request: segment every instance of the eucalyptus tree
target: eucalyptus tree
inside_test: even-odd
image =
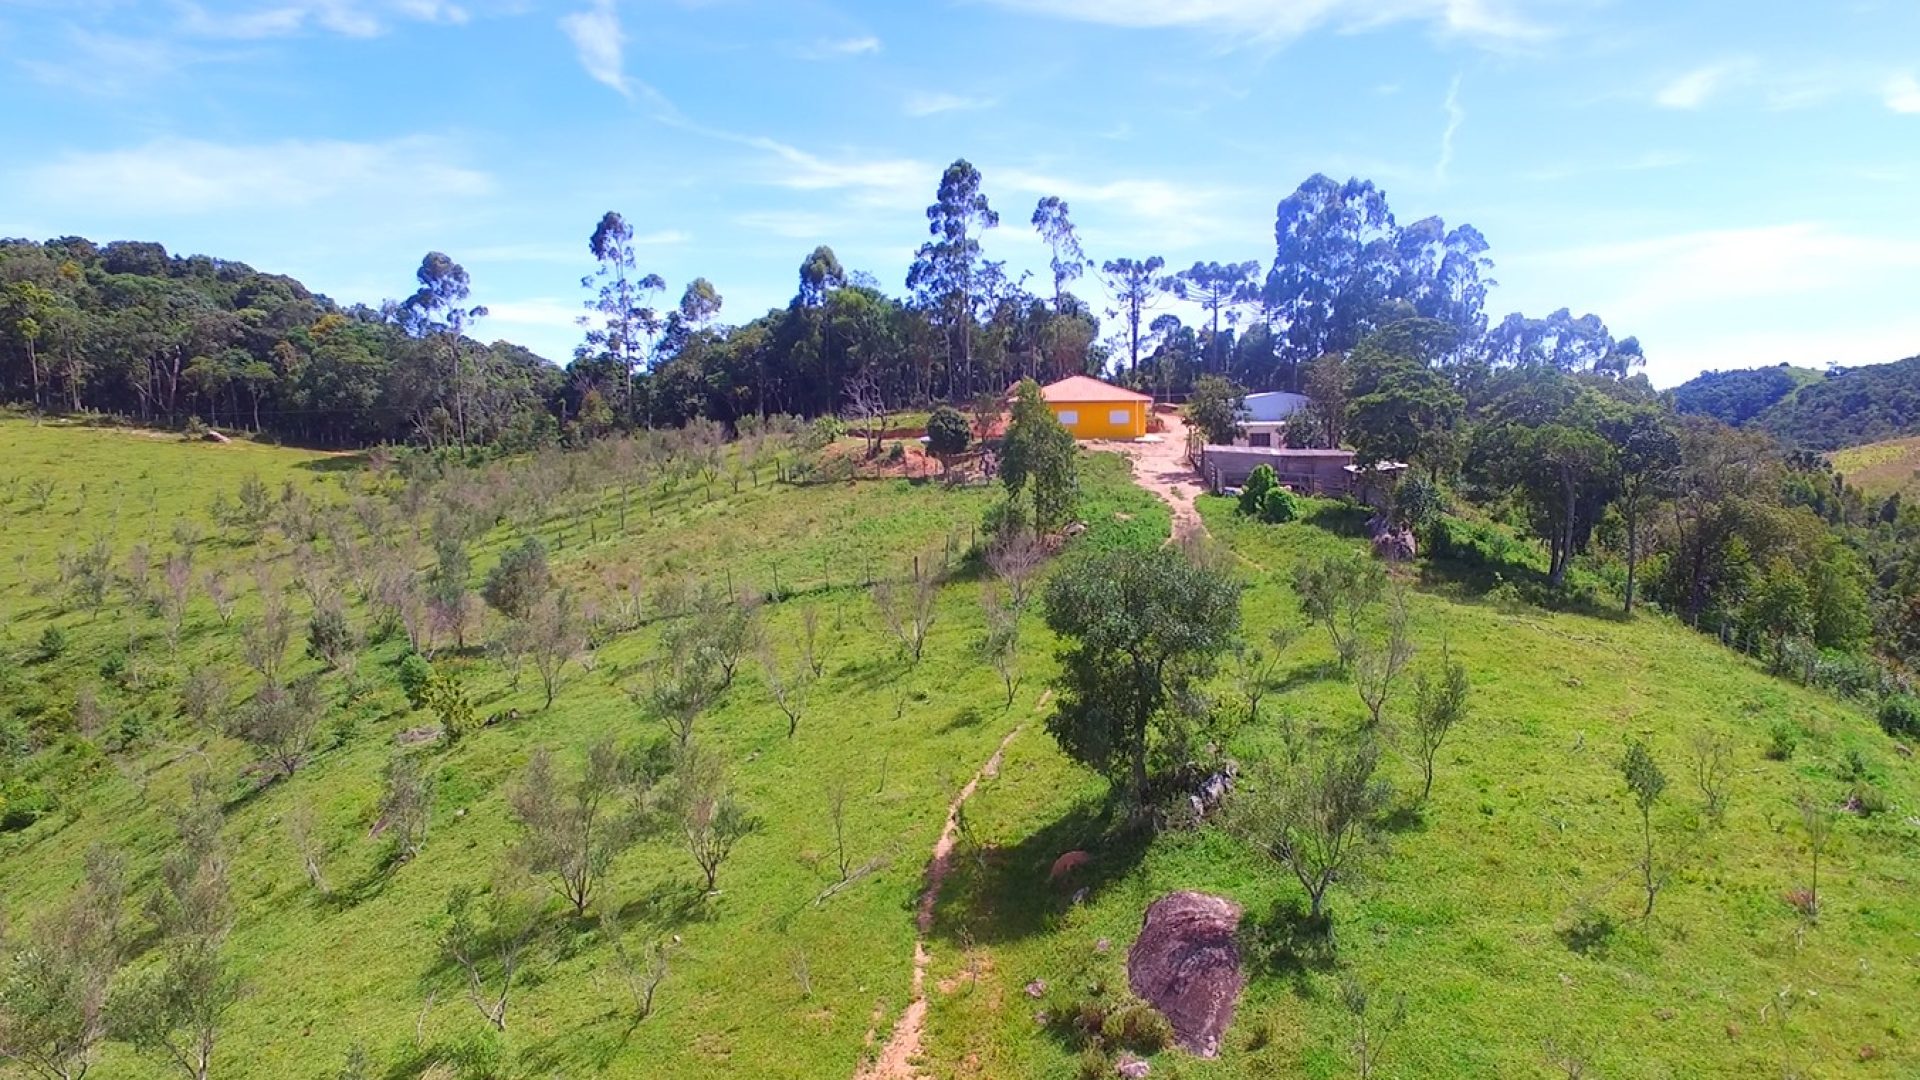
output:
[[[1031,220],[1032,225],[1051,251],[1050,267],[1054,282],[1054,304],[1056,312],[1063,311],[1067,285],[1080,277],[1089,263],[1070,219],[1068,203],[1056,196],[1046,196],[1039,200]]]
[[[980,288],[981,258],[979,234],[999,225],[999,216],[982,190],[980,170],[962,158],[948,166],[937,189],[936,202],[926,209],[931,239],[920,247],[906,282],[924,308],[935,313],[947,337],[949,366],[948,381],[950,395],[963,395],[973,390],[972,339],[976,298]]]
[[[622,419],[630,419],[633,413],[634,371],[644,362],[646,343],[660,330],[660,315],[648,304],[648,297],[665,288],[665,281],[657,273],[639,273],[633,229],[618,212],[608,211],[603,215],[589,239],[589,249],[599,265],[593,274],[582,278],[582,287],[595,290],[594,298],[584,304],[589,313],[578,320],[586,329],[585,340],[575,355],[582,360],[597,357],[615,368],[623,387]]]

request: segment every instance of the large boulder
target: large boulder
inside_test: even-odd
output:
[[[1377,515],[1368,522],[1368,531],[1374,553],[1385,561],[1397,563],[1412,562],[1417,553],[1417,542],[1412,530],[1405,527],[1396,527],[1382,515]]]
[[[1128,981],[1134,993],[1164,1014],[1172,1026],[1178,1046],[1203,1057],[1215,1057],[1245,982],[1235,937],[1243,910],[1228,899],[1184,890],[1159,898],[1146,910],[1142,930],[1128,954]]]

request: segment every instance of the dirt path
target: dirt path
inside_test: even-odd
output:
[[[1185,453],[1187,430],[1183,419],[1176,414],[1158,414],[1167,429],[1159,434],[1160,442],[1101,442],[1097,446],[1121,453],[1133,462],[1133,481],[1167,503],[1173,514],[1171,542],[1183,542],[1193,537],[1206,535],[1206,529],[1194,505],[1194,497],[1205,490],[1201,478],[1186,461]]]
[[[940,892],[952,865],[953,852],[957,841],[961,809],[982,780],[997,777],[1007,748],[1024,727],[1022,723],[1007,734],[981,769],[966,783],[949,805],[943,830],[935,844],[925,872],[926,883],[916,909],[916,931],[910,1001],[877,1058],[857,1073],[854,1080],[912,1080],[920,1074],[913,1063],[921,1051],[928,1003],[924,985],[931,958],[927,945]],[[1042,693],[1035,710],[1043,709],[1050,699],[1050,691]]]

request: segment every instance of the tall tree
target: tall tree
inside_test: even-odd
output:
[[[582,288],[596,289],[596,297],[585,304],[590,313],[579,320],[588,329],[579,354],[584,359],[596,356],[613,367],[622,388],[621,411],[623,421],[633,417],[633,373],[645,360],[645,345],[659,330],[659,315],[647,302],[647,297],[665,287],[664,279],[655,273],[639,274],[633,229],[618,212],[608,211],[603,215],[589,239],[589,249],[599,264],[594,274],[582,278]]]
[[[1159,273],[1165,268],[1165,260],[1158,255],[1139,260],[1124,257],[1106,261],[1101,267],[1118,307],[1114,314],[1122,318],[1126,326],[1129,355],[1129,375],[1138,380],[1143,318],[1154,307],[1159,296],[1168,286],[1168,279]]]
[[[682,318],[696,329],[705,329],[718,314],[723,305],[723,299],[710,281],[703,277],[697,277],[686,287],[679,305],[679,312]]]
[[[1662,499],[1672,491],[1680,461],[1680,444],[1664,410],[1651,406],[1628,406],[1604,422],[1604,432],[1616,450],[1613,457],[1626,550],[1625,614],[1632,615],[1636,601],[1638,571],[1647,520]]]
[[[469,435],[468,420],[469,392],[466,365],[466,333],[471,321],[487,315],[485,306],[467,304],[471,290],[470,277],[462,266],[441,252],[429,252],[415,274],[420,288],[403,303],[403,323],[417,336],[428,338],[449,361],[454,423],[459,445],[467,446]]]
[[[1199,304],[1210,316],[1210,331],[1207,353],[1207,366],[1214,374],[1225,374],[1228,354],[1221,333],[1222,313],[1226,313],[1229,323],[1235,321],[1235,310],[1258,299],[1254,283],[1259,264],[1255,261],[1236,263],[1196,262],[1189,269],[1181,271],[1170,279],[1173,293],[1178,298]]]
[[[936,313],[947,336],[949,365],[948,382],[949,396],[963,396],[973,391],[972,348],[976,297],[979,291],[980,255],[979,234],[999,225],[999,218],[981,189],[981,173],[969,162],[961,158],[947,168],[938,187],[935,203],[926,208],[931,239],[920,247],[906,283],[928,310]]]
[[[824,305],[830,292],[847,284],[846,272],[831,247],[820,244],[800,266],[798,300],[804,308],[818,308]]]
[[[1089,263],[1070,219],[1068,203],[1056,196],[1047,196],[1039,200],[1030,222],[1051,251],[1050,267],[1054,282],[1054,304],[1056,312],[1063,312],[1067,285],[1080,277]]]

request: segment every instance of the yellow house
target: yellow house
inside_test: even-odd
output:
[[[1152,397],[1084,375],[1075,375],[1042,387],[1042,397],[1061,424],[1078,439],[1130,439],[1143,437],[1147,432]]]

